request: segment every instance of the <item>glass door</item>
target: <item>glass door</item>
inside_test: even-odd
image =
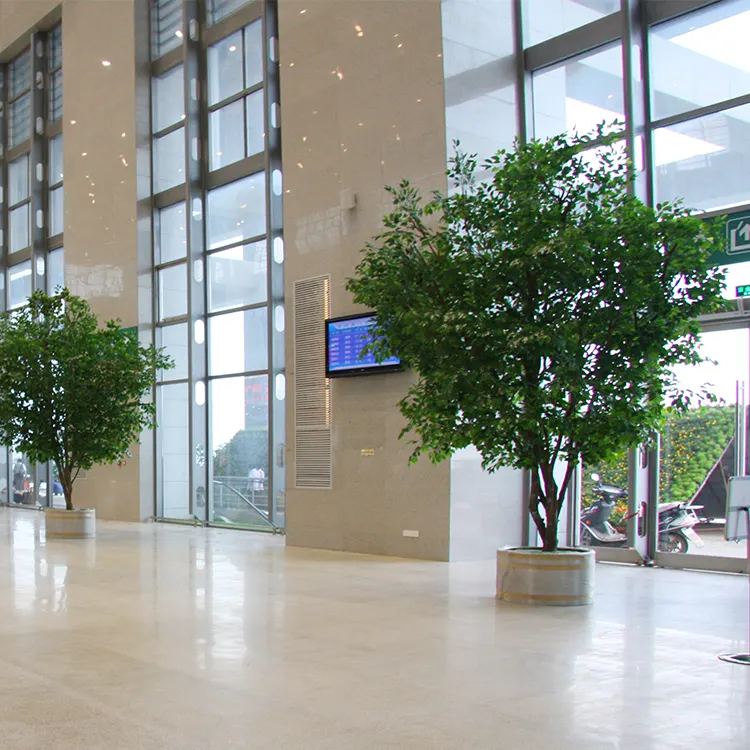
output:
[[[709,361],[696,366],[682,366],[676,370],[679,387],[696,395],[705,390],[717,397],[715,402],[699,401],[686,413],[669,415],[660,439],[658,529],[652,527],[649,532],[655,536],[656,562],[669,565],[732,570],[745,555],[744,546],[724,540],[725,510],[730,477],[747,475],[748,459],[747,416],[750,376],[750,328],[704,332],[701,337],[701,352]],[[669,560],[670,557],[685,555],[690,558]]]

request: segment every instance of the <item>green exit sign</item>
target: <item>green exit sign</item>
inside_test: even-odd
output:
[[[736,286],[736,297],[750,297],[750,284],[746,285]]]

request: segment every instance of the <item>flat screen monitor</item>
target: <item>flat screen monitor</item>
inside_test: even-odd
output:
[[[334,318],[326,320],[326,377],[332,378],[399,371],[404,368],[399,357],[391,357],[381,362],[377,362],[374,355],[369,352],[363,354],[365,347],[373,341],[372,327],[375,323],[375,313],[367,313],[356,315]]]

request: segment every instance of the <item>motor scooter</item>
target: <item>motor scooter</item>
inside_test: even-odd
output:
[[[592,474],[592,478],[598,483],[594,488],[595,500],[590,506],[581,511],[581,546],[608,546],[623,547],[627,546],[627,535],[618,532],[609,521],[612,511],[618,500],[627,498],[627,490],[611,485],[601,484],[599,474]],[[692,506],[684,502],[660,503],[658,514],[658,551],[663,552],[687,553],[690,544],[700,548],[704,544],[694,528],[700,521],[695,511],[702,506]]]
[[[612,485],[601,484],[599,474],[592,474],[592,478],[598,483],[594,488],[595,499],[588,507],[582,510],[580,520],[580,544],[587,547],[598,546],[623,547],[627,546],[627,535],[618,532],[610,522],[612,510],[618,501],[627,497],[627,491]]]

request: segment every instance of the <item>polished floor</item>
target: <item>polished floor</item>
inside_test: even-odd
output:
[[[531,609],[493,601],[493,563],[445,565],[284,548],[283,539],[240,532],[159,525],[100,524],[96,541],[45,543],[40,513],[3,509],[0,513],[0,748],[142,750],[250,748],[257,750],[481,749],[486,750],[667,750],[689,748],[745,750],[750,747],[750,668],[720,663],[717,653],[746,648],[748,585],[743,577],[604,565],[597,567],[597,605],[586,609]]]

